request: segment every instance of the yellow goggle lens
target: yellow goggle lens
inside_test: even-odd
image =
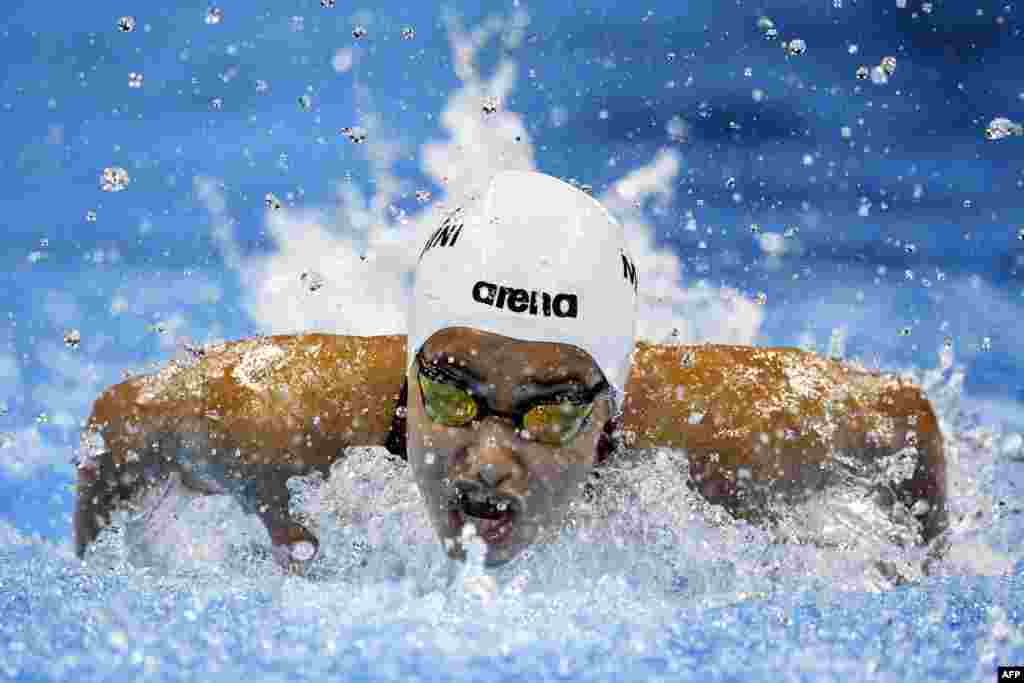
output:
[[[535,406],[524,416],[523,423],[525,428],[532,438],[548,444],[563,444],[576,436],[585,420],[592,412],[593,404],[579,405],[568,403]]]
[[[433,420],[447,426],[464,426],[470,423],[475,417],[477,413],[477,405],[470,394],[465,390],[447,383],[437,382],[421,374],[419,380],[424,397],[427,415]]]
[[[547,444],[558,445],[566,443],[574,438],[593,409],[593,404],[581,405],[565,402],[557,404],[538,405],[527,412],[523,419],[523,426],[530,438]],[[419,380],[428,417],[435,422],[452,427],[465,427],[476,418],[478,411],[477,403],[468,391],[449,383],[436,381],[421,373]]]

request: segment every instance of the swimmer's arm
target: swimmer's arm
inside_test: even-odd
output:
[[[154,375],[133,378],[108,389],[97,399],[83,435],[74,523],[77,552],[81,557],[115,510],[138,498],[145,488],[176,472],[186,485],[202,493],[232,493],[246,509],[260,515],[275,543],[298,539],[302,529],[288,515],[287,477],[317,470],[326,473],[347,446],[386,445],[399,395],[405,336],[359,337],[311,334],[250,339],[206,348],[187,364],[171,363]]]
[[[711,501],[735,507],[740,478],[792,491],[821,489],[836,479],[828,473],[873,474],[880,460],[910,446],[917,450],[917,464],[912,476],[892,487],[909,509],[920,500],[928,505],[924,536],[931,539],[945,527],[945,463],[942,438],[933,410],[919,388],[905,380],[861,369],[796,349],[714,345],[663,346],[640,343],[637,347],[628,384],[622,424],[626,443],[637,448],[673,447],[687,450],[690,480]]]

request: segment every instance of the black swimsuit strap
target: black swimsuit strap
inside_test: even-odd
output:
[[[605,423],[597,448],[595,460],[595,467],[599,467],[609,461],[614,455],[623,446],[622,431],[623,419],[620,413]]]
[[[407,378],[403,380],[390,429],[384,444],[389,452],[407,461],[406,437],[406,424],[408,383]]]

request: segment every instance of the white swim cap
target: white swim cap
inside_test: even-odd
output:
[[[484,194],[449,213],[422,248],[416,273],[407,350],[407,369],[423,344],[436,332],[447,327],[467,327],[527,341],[541,341],[573,345],[589,353],[614,390],[615,409],[620,409],[634,344],[637,300],[637,272],[626,247],[623,228],[598,201],[575,187],[542,173],[511,171],[496,174]]]

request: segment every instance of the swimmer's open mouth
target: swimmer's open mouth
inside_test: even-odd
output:
[[[451,501],[449,509],[449,523],[453,529],[460,531],[465,524],[472,523],[476,528],[478,534],[489,546],[503,543],[509,539],[521,511],[521,504],[513,498],[476,490],[460,489]]]

